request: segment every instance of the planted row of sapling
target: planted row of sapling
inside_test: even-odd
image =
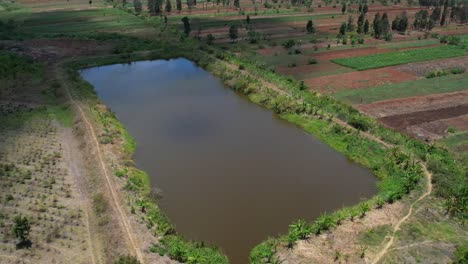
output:
[[[46,113],[40,109],[31,110],[27,107],[17,108],[6,107],[2,105],[4,109],[8,109],[9,114],[1,117],[2,121],[13,118],[18,118],[13,126],[1,126],[0,131],[2,138],[0,145],[0,187],[2,191],[0,198],[1,213],[0,218],[0,254],[9,255],[13,257],[28,256],[31,260],[40,261],[56,259],[60,262],[62,252],[66,251],[72,252],[77,249],[88,250],[87,240],[83,236],[85,227],[83,222],[81,210],[78,208],[73,196],[72,183],[69,178],[68,169],[62,156],[63,150],[58,140],[61,131],[56,122],[47,117]],[[20,111],[29,113],[21,117]]]

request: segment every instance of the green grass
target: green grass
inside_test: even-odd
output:
[[[371,103],[376,101],[415,96],[428,95],[432,94],[452,92],[464,90],[468,88],[468,73],[453,75],[448,75],[434,78],[417,80],[393,84],[387,84],[367,89],[346,90],[338,92],[333,95],[335,98],[352,104],[367,103]]]
[[[92,10],[70,11],[55,11],[44,13],[31,13],[24,16],[20,19],[18,19],[21,25],[19,31],[26,33],[36,34],[67,33],[75,33],[95,31],[119,31],[132,30],[147,27],[143,20],[133,16],[128,16],[128,14],[118,9],[94,9]]]
[[[358,70],[363,70],[372,69],[415,62],[425,61],[445,58],[462,56],[466,54],[465,50],[459,47],[450,45],[446,45],[437,47],[393,52],[392,52],[346,58],[342,58],[331,60],[335,63]]]
[[[389,234],[391,230],[391,226],[389,225],[383,225],[370,229],[365,232],[360,234],[359,241],[360,239],[361,244],[366,245],[373,246],[380,245],[385,238],[385,236]]]

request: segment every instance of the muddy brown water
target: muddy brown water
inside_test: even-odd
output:
[[[369,171],[351,162],[344,156],[292,124],[278,118],[275,114],[252,103],[223,85],[221,81],[186,59],[145,61],[128,64],[119,64],[82,70],[80,75],[94,86],[101,100],[112,109],[137,142],[137,150],[134,157],[138,167],[150,174],[152,186],[162,191],[160,206],[175,225],[178,232],[187,238],[206,242],[220,247],[234,264],[247,264],[250,250],[257,244],[271,236],[286,233],[289,223],[300,218],[312,220],[325,211],[330,212],[343,206],[352,205],[376,193],[376,179]]]

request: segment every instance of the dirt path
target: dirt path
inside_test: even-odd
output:
[[[70,175],[72,175],[78,190],[80,196],[84,214],[84,221],[86,225],[86,229],[88,238],[88,246],[90,247],[91,255],[91,259],[93,264],[99,263],[103,263],[102,258],[98,257],[96,253],[96,247],[93,242],[93,238],[92,233],[90,229],[89,213],[88,213],[91,209],[87,202],[87,198],[82,189],[83,184],[81,183],[83,180],[83,176],[78,168],[77,164],[76,159],[72,158],[73,154],[70,146],[72,142],[70,138],[71,131],[67,131],[65,136],[63,140],[64,144],[64,152],[66,159],[68,162],[68,166]],[[96,259],[100,260],[97,263]]]
[[[432,175],[427,169],[424,165],[422,167],[428,182],[427,185],[427,190],[415,201],[411,204],[408,213],[401,219],[397,223],[394,227],[391,235],[389,240],[381,251],[377,253],[374,259],[371,263],[374,264],[378,263],[382,258],[389,250],[389,248],[393,245],[395,238],[396,232],[400,230],[400,226],[406,221],[408,220],[411,215],[412,215],[415,204],[427,197],[427,196],[431,194],[432,190],[432,185],[431,181],[432,179]]]
[[[144,261],[142,252],[140,250],[136,242],[132,228],[129,223],[128,218],[123,209],[119,201],[115,188],[112,183],[110,177],[109,173],[105,165],[104,160],[100,146],[100,144],[98,140],[93,127],[91,123],[87,117],[79,102],[73,99],[70,92],[70,89],[67,82],[64,78],[65,74],[62,69],[64,68],[61,64],[55,65],[54,70],[58,79],[65,89],[66,95],[72,105],[78,110],[80,118],[83,120],[86,127],[86,129],[89,133],[96,151],[97,158],[101,169],[105,177],[108,189],[111,195],[111,202],[118,212],[117,216],[127,236],[128,243],[134,252],[138,260],[142,262]]]

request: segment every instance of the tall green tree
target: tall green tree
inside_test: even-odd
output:
[[[357,33],[362,34],[364,31],[364,21],[365,17],[363,13],[361,13],[358,19],[357,26]]]
[[[433,11],[430,16],[430,19],[434,20],[435,22],[439,21],[441,14],[441,10],[440,6],[437,6]]]
[[[240,1],[238,0],[234,0],[234,5],[236,8],[240,8]]]
[[[142,5],[141,0],[133,0],[133,3],[135,11],[136,14],[140,14],[142,11]]]
[[[350,32],[354,31],[355,26],[354,25],[353,17],[350,15],[348,18],[347,27],[347,31]]]
[[[172,11],[172,5],[171,0],[166,0],[165,11],[169,13]]]
[[[314,27],[313,22],[312,20],[308,20],[306,27],[307,32],[310,33],[315,33],[316,31]]]
[[[246,17],[246,23],[249,24],[250,24],[250,17],[248,14]]]
[[[445,0],[443,9],[442,16],[440,23],[441,26],[444,26],[446,22],[446,18],[448,13],[448,0]]]
[[[367,14],[368,10],[368,8],[367,4],[364,4],[363,9],[363,13],[366,14]]]
[[[399,24],[398,31],[401,32],[405,32],[407,30],[408,26],[408,17],[406,12],[405,10],[402,14],[401,18],[399,22]]]
[[[369,33],[370,28],[370,24],[368,20],[366,18],[364,25],[364,33],[367,34]]]
[[[347,24],[344,22],[343,22],[340,27],[339,32],[341,36],[344,36],[346,34]]]
[[[182,10],[182,1],[180,0],[176,0],[176,7],[179,12]]]
[[[342,5],[342,9],[341,10],[343,15],[346,11],[347,7],[346,3],[343,3]]]
[[[190,22],[188,18],[189,17],[184,17],[180,20],[182,20],[184,27],[184,32],[187,37],[190,34],[191,30]]]
[[[381,32],[384,36],[385,35],[389,32],[390,28],[390,24],[387,13],[385,12],[382,17],[381,24]]]
[[[382,34],[382,23],[380,15],[380,13],[376,13],[374,17],[373,25],[374,37],[378,39]]]
[[[230,39],[234,42],[236,39],[237,41],[238,35],[238,26],[234,24],[232,24],[229,29],[229,35]]]

